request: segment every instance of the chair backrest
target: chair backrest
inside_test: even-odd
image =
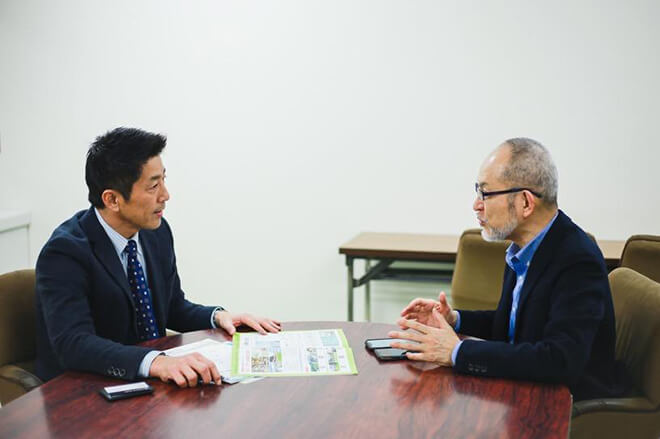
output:
[[[660,282],[660,236],[646,235],[634,235],[628,239],[623,249],[620,266],[630,268],[657,282]]]
[[[637,272],[628,268],[618,268],[609,273],[609,281],[611,286],[616,322],[616,358],[624,363],[636,389],[642,392],[656,407],[660,405],[660,284]]]
[[[484,240],[481,235],[481,229],[474,228],[464,231],[459,240],[456,261],[453,276],[450,296],[453,307],[466,310],[489,310],[496,309],[500,298],[506,264],[505,259],[506,248],[510,245],[510,241],[489,242]],[[588,236],[596,243],[595,237],[587,232]]]
[[[460,236],[453,276],[450,296],[453,307],[466,310],[482,310],[495,309],[500,299],[505,267],[505,252],[510,242],[487,242],[482,238],[480,229],[468,229]]]
[[[8,364],[33,362],[36,354],[35,301],[35,273],[32,269],[11,272],[0,276],[0,366]]]

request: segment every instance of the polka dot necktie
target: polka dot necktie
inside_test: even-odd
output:
[[[158,337],[158,330],[152,304],[150,291],[146,284],[143,269],[138,259],[137,252],[137,245],[135,240],[129,240],[125,250],[128,255],[127,273],[130,287],[135,307],[135,311],[137,319],[138,337],[140,341],[144,341]]]

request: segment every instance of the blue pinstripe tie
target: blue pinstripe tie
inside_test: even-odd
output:
[[[134,302],[138,328],[138,338],[142,341],[152,339],[158,337],[158,331],[152,305],[151,294],[145,280],[144,272],[137,255],[137,245],[135,240],[129,240],[125,250],[128,255],[127,275]]]

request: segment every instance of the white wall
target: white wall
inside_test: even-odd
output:
[[[473,1],[165,1],[72,1],[0,0],[0,208],[32,211],[31,242],[32,262],[53,229],[75,211],[87,207],[83,171],[85,151],[95,136],[121,124],[166,133],[169,139],[165,160],[171,196],[166,215],[174,229],[183,286],[192,299],[292,320],[345,319],[345,271],[337,247],[360,231],[389,231],[455,233],[476,225],[471,210],[473,183],[482,158],[501,141],[512,136],[531,136],[543,142],[552,150],[560,172],[560,204],[569,215],[599,238],[624,239],[633,233],[660,233],[660,203],[654,174],[659,162],[660,2],[650,1],[477,2]]]

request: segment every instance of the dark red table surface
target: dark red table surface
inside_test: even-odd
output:
[[[283,330],[342,328],[353,350],[359,375],[340,376],[267,378],[253,383],[181,389],[154,379],[148,380],[155,390],[154,394],[110,403],[97,394],[100,388],[126,382],[86,373],[69,372],[47,383],[0,409],[0,438],[26,438],[59,437],[63,438],[104,437],[206,438],[218,437],[233,438],[288,437],[292,438],[363,437],[394,438],[440,437],[455,438],[480,437],[522,438],[568,437],[572,397],[566,387],[562,386],[460,375],[447,368],[407,361],[379,362],[364,346],[364,339],[384,337],[394,325],[348,322],[297,322],[283,324]],[[230,339],[221,330],[205,330],[153,340],[148,345],[164,349],[208,338],[223,340]]]

